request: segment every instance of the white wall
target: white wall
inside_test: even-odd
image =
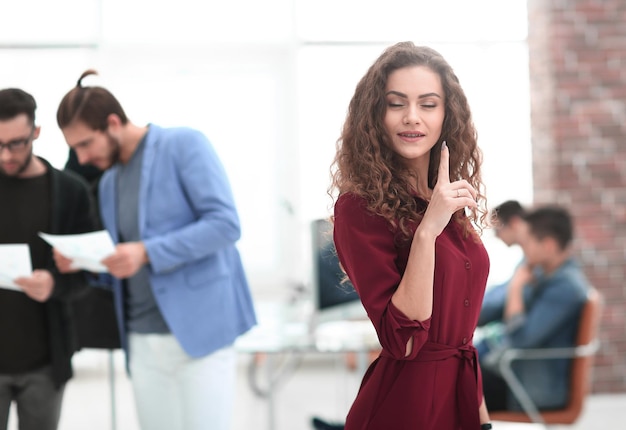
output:
[[[96,68],[101,75],[85,82],[104,85],[117,95],[133,122],[192,126],[204,131],[220,153],[229,174],[242,219],[243,233],[240,247],[255,295],[285,295],[294,282],[308,282],[309,260],[308,237],[310,220],[329,215],[328,174],[335,143],[353,90],[358,80],[384,47],[399,40],[411,40],[438,48],[454,67],[468,95],[485,155],[484,175],[490,206],[510,198],[532,202],[525,1],[491,1],[336,0],[242,0],[222,2],[144,0],[23,0],[2,5],[3,24],[0,29],[0,87],[18,86],[32,93],[39,102],[38,119],[43,132],[34,150],[59,167],[65,162],[67,150],[55,121],[56,106],[85,68]],[[520,254],[505,248],[487,232],[484,239],[492,257],[492,281],[503,279]]]

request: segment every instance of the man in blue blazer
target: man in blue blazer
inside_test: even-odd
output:
[[[233,407],[236,371],[235,339],[256,323],[251,295],[236,243],[240,237],[239,219],[226,173],[212,146],[202,133],[188,128],[162,128],[155,125],[138,126],[129,121],[119,102],[108,90],[97,86],[83,87],[82,78],[97,72],[88,69],[81,77],[76,86],[63,97],[57,112],[57,121],[69,146],[74,150],[81,164],[91,164],[104,171],[99,187],[100,218],[116,244],[115,253],[102,261],[113,278],[113,289],[121,341],[127,355],[141,429],[146,430],[171,429],[229,429]],[[67,268],[69,262],[57,257],[57,263]]]

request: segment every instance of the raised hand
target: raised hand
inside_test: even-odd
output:
[[[478,195],[477,191],[465,180],[461,180],[450,182],[449,155],[449,149],[444,141],[442,145],[440,161],[438,172],[438,179],[433,191],[431,199],[422,221],[420,225],[420,229],[427,229],[437,237],[441,233],[450,220],[452,215],[461,208],[470,207],[476,208],[477,204],[476,200]]]

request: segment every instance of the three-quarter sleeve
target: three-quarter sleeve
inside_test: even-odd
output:
[[[401,280],[404,268],[397,260],[399,253],[396,235],[387,220],[368,211],[364,199],[348,194],[339,197],[335,205],[334,239],[339,259],[342,265],[359,296],[377,332],[382,348],[396,359],[411,359],[417,355],[421,347],[427,341],[431,318],[424,321],[411,320],[391,303],[391,299]],[[407,341],[413,336],[413,347],[410,355],[405,358]]]

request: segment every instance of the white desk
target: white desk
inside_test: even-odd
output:
[[[257,304],[259,324],[237,340],[235,344],[236,351],[254,355],[247,372],[248,382],[254,393],[268,402],[268,423],[267,430],[276,430],[275,413],[275,394],[282,383],[296,371],[298,362],[305,354],[316,353],[336,353],[356,352],[358,359],[357,367],[362,374],[368,366],[368,352],[381,349],[373,326],[369,320],[326,322],[312,329],[308,323],[282,319],[280,315],[284,315],[285,306],[274,303]],[[261,363],[257,356],[262,353],[266,358],[265,367],[266,388],[259,383]],[[283,356],[281,361],[279,355]]]

